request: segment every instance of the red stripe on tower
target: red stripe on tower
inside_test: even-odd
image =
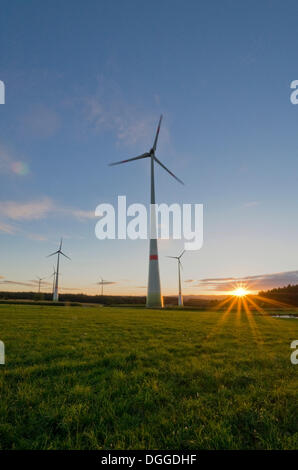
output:
[[[156,255],[150,255],[150,260],[157,260],[158,258],[158,256]]]

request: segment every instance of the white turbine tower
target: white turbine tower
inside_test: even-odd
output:
[[[157,232],[156,223],[155,191],[154,174],[154,163],[156,162],[178,181],[182,184],[185,184],[177,177],[161,162],[157,158],[155,154],[162,118],[161,114],[153,146],[150,151],[136,157],[110,164],[110,166],[126,163],[132,161],[146,158],[150,158],[151,168],[151,191],[150,222],[150,241],[149,264],[148,289],[147,290],[147,301],[146,303],[147,307],[154,307],[159,308],[163,306],[161,294],[159,268],[158,259]]]
[[[183,299],[181,289],[181,273],[180,268],[182,268],[182,266],[181,259],[186,250],[182,250],[184,251],[177,257],[171,256],[166,256],[169,258],[176,259],[178,262],[178,285],[179,289],[178,298],[178,306],[183,306]]]
[[[56,271],[54,288],[53,295],[53,301],[58,301],[59,299],[58,287],[59,273],[59,268],[60,254],[70,260],[70,258],[61,251],[62,245],[62,237],[61,239],[59,249],[55,252],[49,255],[48,256],[48,257],[52,256],[56,254],[58,255],[57,260],[57,264]]]
[[[56,270],[54,264],[53,266],[53,273],[49,276],[54,278],[53,279],[52,292],[53,296],[54,294],[55,287],[56,277]]]

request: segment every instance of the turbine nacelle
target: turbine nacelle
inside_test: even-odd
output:
[[[113,166],[141,159],[148,158],[153,158],[156,163],[158,164],[180,183],[184,184],[182,180],[181,180],[173,173],[159,160],[157,158],[155,155],[160,128],[162,119],[162,115],[161,114],[160,118],[155,138],[153,146],[150,150],[150,151],[140,155],[139,156],[124,160],[108,164],[110,165],[108,166]]]
[[[67,256],[67,255],[63,253],[61,249],[62,249],[62,237],[60,243],[59,248],[56,252],[52,253],[46,257],[50,257],[56,254],[60,254],[67,258],[67,259],[71,260],[71,258]]]

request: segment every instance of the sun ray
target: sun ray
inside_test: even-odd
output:
[[[258,295],[252,295],[245,284],[238,284],[230,293],[229,297],[218,303],[212,310],[218,310],[222,308],[223,313],[220,317],[204,340],[205,341],[211,337],[219,333],[233,310],[235,313],[235,323],[237,330],[238,340],[240,337],[240,333],[242,314],[244,312],[248,322],[253,338],[258,346],[264,346],[264,341],[260,330],[254,316],[255,315],[251,309],[255,310],[270,322],[273,327],[278,329],[278,326],[272,317],[270,313],[265,310],[257,301],[262,301],[274,307],[286,309],[298,309],[285,303],[277,301]]]
[[[226,312],[226,313],[230,313],[230,312],[234,306],[238,299],[239,302],[240,299],[236,297],[231,301],[231,303],[228,308]]]
[[[258,329],[257,325],[249,308],[246,298],[242,298],[242,300],[245,312],[253,335],[257,345],[263,345],[264,342],[261,334]]]
[[[241,318],[241,309],[242,299],[238,297],[237,300],[237,308],[236,319],[236,323],[238,327],[240,326]]]
[[[269,313],[267,312],[254,301],[251,297],[247,297],[247,301],[262,315],[262,317],[266,318],[266,320],[270,322],[271,325],[275,328],[279,328],[277,324]]]
[[[285,309],[289,309],[293,310],[293,307],[294,309],[296,308],[292,306],[288,304],[274,300],[275,299],[269,299],[265,297],[258,295],[253,296],[257,299],[274,306]]]
[[[225,299],[218,304],[214,307],[213,308],[212,310],[217,310],[221,308],[221,307],[227,303],[232,300],[233,296],[230,296],[226,299]]]
[[[269,316],[270,317],[266,311],[265,313],[265,310],[256,303],[251,297],[252,296],[248,297],[247,298],[248,303],[249,303],[260,313],[266,316]]]
[[[235,322],[237,338],[238,343],[241,343],[241,308],[242,298],[238,297],[237,299],[236,297],[237,303],[235,315]]]
[[[218,333],[221,329],[223,325],[227,319],[237,299],[235,296],[234,300],[231,296],[228,300],[231,302],[227,309],[219,319],[218,321],[210,332],[205,339],[206,340]]]

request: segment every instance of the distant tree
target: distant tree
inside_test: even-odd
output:
[[[292,285],[290,284],[284,287],[275,288],[267,291],[263,291],[259,292],[259,295],[268,298],[275,300],[295,306],[298,306],[298,285]]]

